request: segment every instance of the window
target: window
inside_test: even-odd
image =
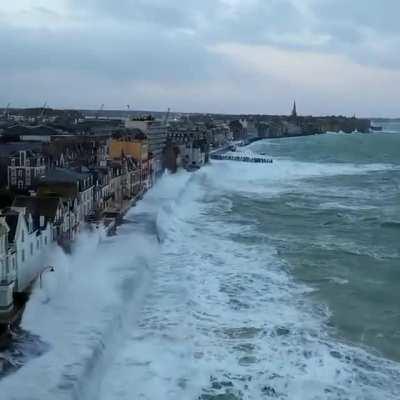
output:
[[[45,236],[44,240],[45,242],[46,247],[48,242],[47,240],[47,236]]]
[[[30,254],[33,255],[33,243],[30,243]]]
[[[23,230],[22,229],[21,238],[21,242],[24,242],[24,237],[25,235]]]
[[[21,252],[21,259],[23,263],[25,260],[25,253],[23,249]]]
[[[23,182],[24,181],[19,180],[18,183],[18,189],[23,189],[23,185],[24,187]]]
[[[22,169],[18,169],[18,177],[22,178],[23,176],[23,170]]]
[[[39,249],[40,245],[39,238],[36,243],[36,248]]]

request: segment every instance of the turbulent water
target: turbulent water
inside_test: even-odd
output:
[[[27,308],[23,322],[23,330],[40,343],[44,354],[34,356],[17,371],[0,381],[0,399],[164,400],[329,399],[398,399],[400,392],[400,134],[383,133],[374,135],[338,134],[257,142],[251,150],[274,157],[274,165],[248,164],[226,161],[216,162],[193,174],[183,173],[163,177],[130,214],[116,237],[104,238],[101,234],[82,236],[73,255],[54,254],[55,273],[46,275],[44,290],[36,290]]]

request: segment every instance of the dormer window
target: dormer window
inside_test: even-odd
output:
[[[11,161],[11,166],[13,166],[14,167],[16,163],[16,162],[15,158],[12,158]]]

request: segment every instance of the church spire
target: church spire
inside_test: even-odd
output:
[[[291,116],[293,117],[297,117],[297,112],[296,101],[294,101],[293,108]]]

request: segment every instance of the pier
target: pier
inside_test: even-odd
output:
[[[236,152],[230,151],[226,153],[222,152],[210,154],[210,158],[213,160],[224,160],[241,162],[252,163],[273,164],[273,159],[267,157],[262,155],[256,154],[252,152]]]

